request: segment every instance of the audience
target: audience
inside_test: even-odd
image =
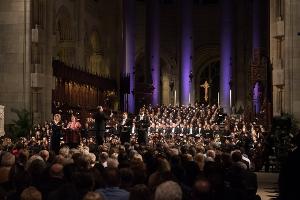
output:
[[[114,140],[108,140],[102,145],[94,147],[87,143],[82,143],[76,148],[70,148],[62,143],[57,155],[46,146],[24,140],[14,143],[9,139],[2,140],[0,155],[0,199],[29,199],[58,200],[63,199],[82,200],[194,200],[257,200],[257,176],[250,170],[255,161],[250,149],[263,142],[263,136],[257,136],[253,129],[252,136],[244,127],[249,126],[238,120],[238,128],[241,124],[240,133],[236,130],[222,138],[215,133],[210,132],[219,130],[218,124],[210,120],[218,113],[215,107],[205,108],[201,106],[197,108],[188,108],[162,107],[154,111],[148,107],[146,113],[154,123],[153,128],[164,134],[161,138],[150,132],[149,144],[144,146],[137,144],[134,140],[129,143],[122,144]],[[292,200],[288,185],[288,178],[292,177],[292,171],[297,171],[296,155],[299,150],[296,149],[287,162],[295,167],[285,167],[282,171],[281,181],[282,199]],[[245,142],[245,138],[253,137],[250,147]],[[170,115],[175,119],[173,123],[167,119]],[[171,132],[165,132],[158,129],[162,127]],[[192,123],[184,118],[193,118]],[[160,127],[155,127],[156,123],[160,123]],[[192,115],[195,109],[196,116]],[[191,130],[193,137],[189,136]],[[197,121],[197,116],[202,120]],[[192,130],[187,128],[197,128]],[[209,132],[200,132],[204,130]]]

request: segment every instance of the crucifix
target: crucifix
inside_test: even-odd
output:
[[[208,82],[206,80],[205,83],[201,85],[200,86],[204,88],[205,92],[205,97],[204,98],[207,103],[208,99],[208,89],[210,86]]]

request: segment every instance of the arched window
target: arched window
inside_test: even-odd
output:
[[[85,39],[85,45],[86,51],[85,49],[86,54],[87,66],[88,70],[90,73],[102,76],[109,76],[109,69],[105,63],[104,61],[103,54],[103,50],[101,47],[101,43],[100,36],[97,30],[93,30],[90,35],[89,40]]]
[[[74,30],[76,30],[72,28],[72,21],[71,16],[67,8],[63,6],[59,9],[59,10],[56,16],[56,27],[57,45],[57,50],[56,54],[59,60],[70,66],[75,65],[76,65],[76,53],[74,37]]]
[[[71,17],[69,12],[65,7],[61,7],[59,10],[57,17],[56,25],[57,31],[59,35],[59,40],[62,41],[71,41],[73,40],[72,27],[72,22]]]

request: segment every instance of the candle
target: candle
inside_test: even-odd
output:
[[[175,89],[174,96],[174,104],[176,107],[176,91]]]
[[[220,105],[220,92],[218,92],[218,98],[217,96],[218,100],[217,98],[218,102],[218,108]]]
[[[230,88],[229,99],[230,97],[230,109],[232,106],[232,92]]]

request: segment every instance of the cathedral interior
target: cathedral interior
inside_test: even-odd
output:
[[[14,118],[10,108],[27,109],[32,115],[33,120],[37,122],[49,119],[57,109],[75,109],[88,110],[102,104],[116,110],[123,110],[134,112],[144,105],[157,105],[192,104],[196,102],[203,104],[216,104],[222,106],[227,113],[248,111],[253,117],[263,112],[266,120],[287,113],[293,115],[296,119],[300,119],[300,94],[297,89],[300,79],[296,76],[299,72],[299,39],[299,2],[279,0],[190,0],[186,1],[174,0],[114,0],[110,1],[98,0],[12,0],[8,1],[0,1],[0,16],[0,68],[1,72],[0,103],[5,106],[6,114],[5,124],[9,124]]]
[[[0,0],[0,199],[40,200],[44,199],[107,200],[123,199],[130,200],[264,200],[270,199],[285,200],[299,200],[300,159],[300,27],[300,0]]]

